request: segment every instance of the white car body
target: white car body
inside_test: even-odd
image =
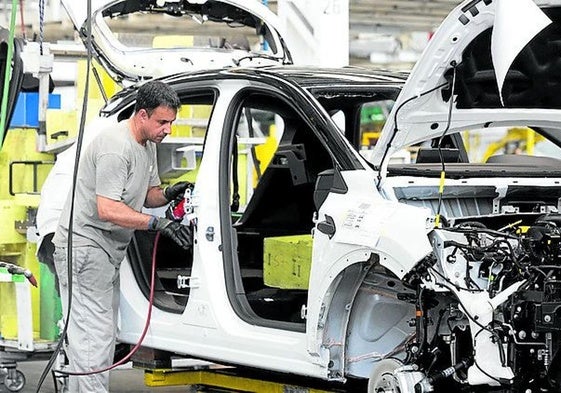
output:
[[[505,108],[499,104],[496,83],[487,66],[492,53],[484,45],[495,20],[497,1],[465,1],[441,25],[401,91],[403,76],[350,69],[336,70],[300,69],[287,66],[259,69],[238,68],[176,75],[163,79],[175,87],[186,104],[211,106],[203,140],[175,141],[202,154],[190,206],[196,222],[192,257],[174,253],[170,245],[161,245],[169,271],[160,266],[160,279],[170,272],[178,287],[166,286],[154,308],[144,346],[219,362],[341,382],[350,378],[370,379],[369,392],[418,392],[474,386],[490,389],[501,384],[507,392],[538,388],[543,382],[551,392],[560,386],[556,379],[558,332],[556,281],[549,282],[558,262],[556,226],[561,195],[561,175],[556,158],[474,165],[460,161],[463,153],[459,145],[452,146],[457,160],[448,164],[439,145],[439,160],[400,166],[389,165],[391,156],[410,145],[455,135],[465,130],[522,125],[536,127],[556,145],[561,145],[558,103],[545,86],[554,77],[549,73],[536,88],[518,81],[532,81],[539,67],[531,65],[525,79],[519,75],[525,69],[515,62],[505,81]],[[252,289],[255,270],[264,270],[265,259],[260,249],[264,240],[281,235],[303,235],[308,231],[313,237],[309,278],[305,291]],[[254,189],[248,185],[245,209],[235,218],[230,210],[231,194],[238,180],[232,180],[232,165],[239,155],[233,145],[248,146],[255,134],[243,143],[242,139],[264,111],[271,115],[270,125],[283,129],[274,157]],[[139,339],[150,306],[143,285],[149,238],[140,233],[121,268],[120,341],[133,344]],[[347,122],[339,129],[330,116],[346,110],[345,102],[363,104],[369,100],[396,100],[368,162],[357,152],[357,139],[350,127],[359,121],[345,112]],[[43,189],[37,225],[43,239],[53,232],[58,213],[49,199],[70,187],[71,161],[61,155]],[[102,113],[111,123],[130,114],[135,89],[129,89],[111,101]],[[561,2],[535,2],[556,17]],[[295,296],[297,306],[282,314],[284,295]],[[527,97],[544,92],[544,104],[515,93],[527,87]],[[449,90],[456,67],[458,83],[451,105]],[[524,298],[530,282],[544,291]],[[428,346],[441,339],[450,351]],[[536,232],[549,239],[542,245]],[[263,187],[269,174],[275,180]],[[558,38],[557,30],[544,30]],[[546,268],[543,278],[535,272]],[[448,325],[440,324],[445,314]],[[329,185],[322,192],[322,180]]]

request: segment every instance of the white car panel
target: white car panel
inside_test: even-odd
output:
[[[180,72],[239,65],[258,66],[270,64],[291,64],[290,55],[283,42],[278,17],[264,5],[256,1],[220,0],[194,1],[153,1],[142,3],[146,7],[138,9],[138,3],[130,0],[115,1],[94,1],[92,5],[92,43],[97,59],[115,79],[126,85],[147,79],[160,77]],[[82,39],[87,43],[87,12],[83,3],[68,0],[62,1]],[[123,23],[139,25],[138,38],[128,38],[130,29],[119,30],[119,16],[126,16]],[[166,28],[150,31],[141,27],[147,24],[158,24]],[[149,18],[152,14],[158,16],[158,21]],[[249,39],[239,34],[253,34]],[[142,41],[149,37],[148,44]],[[212,37],[217,34],[225,34],[218,37]],[[192,36],[196,33],[206,35]]]

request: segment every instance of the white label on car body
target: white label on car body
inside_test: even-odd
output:
[[[377,244],[384,224],[392,213],[383,207],[386,205],[373,205],[368,202],[361,202],[357,207],[348,209],[345,211],[342,222],[336,232],[336,240],[339,242],[360,245],[365,245],[373,247]]]

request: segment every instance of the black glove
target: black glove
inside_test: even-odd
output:
[[[181,181],[183,182],[178,182],[172,185],[168,186],[164,188],[163,193],[164,197],[166,198],[168,202],[173,200],[180,196],[184,193],[186,189],[193,186],[192,183],[185,181]]]
[[[171,239],[181,247],[187,250],[192,246],[192,231],[190,227],[168,219],[154,216],[153,215],[149,223],[149,230],[156,231]]]

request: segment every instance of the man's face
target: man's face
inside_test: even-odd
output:
[[[176,118],[177,110],[164,106],[159,106],[152,111],[150,116],[147,111],[143,109],[141,111],[142,126],[143,136],[145,140],[149,140],[155,143],[160,143],[167,135],[171,133],[171,125]]]

